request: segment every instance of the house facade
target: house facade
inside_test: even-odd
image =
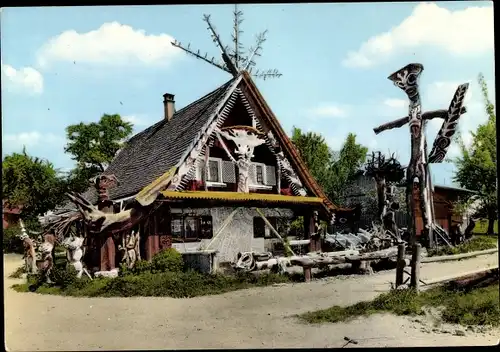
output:
[[[247,72],[242,73],[210,93],[180,110],[175,110],[174,94],[164,94],[164,116],[162,120],[131,138],[111,163],[104,174],[116,176],[119,184],[109,189],[110,211],[118,212],[129,207],[140,190],[153,183],[167,171],[175,168],[175,173],[156,201],[155,211],[135,228],[140,234],[140,252],[143,259],[149,259],[163,249],[173,247],[182,252],[216,250],[218,262],[232,262],[239,252],[255,251],[262,252],[269,250],[273,239],[287,234],[291,222],[299,216],[303,217],[305,238],[310,238],[314,232],[314,212],[318,213],[320,219],[330,222],[337,211],[341,221],[350,213],[351,209],[343,209],[331,203],[314,179]],[[89,266],[98,266],[102,270],[110,270],[118,264],[117,247],[120,241],[117,236],[103,233],[96,236],[88,236]],[[98,204],[98,192],[92,187],[82,195],[93,204]],[[310,246],[318,245],[313,238]]]
[[[21,208],[15,206],[11,206],[4,201],[3,202],[3,229],[7,228],[11,225],[15,225],[19,223]]]

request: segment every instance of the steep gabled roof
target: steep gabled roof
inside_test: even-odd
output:
[[[235,85],[243,89],[255,106],[263,120],[274,133],[290,163],[307,189],[316,197],[324,199],[323,208],[327,213],[337,210],[348,210],[337,207],[329,199],[313,177],[293,144],[246,71],[239,76],[231,80],[210,93],[175,113],[170,121],[162,120],[131,138],[125,147],[110,164],[104,174],[114,174],[118,179],[120,184],[116,187],[109,190],[110,198],[114,200],[121,199],[134,195],[161,175],[167,170],[176,165],[187,155],[195,142],[209,122],[213,119],[213,115],[218,107],[225,102]],[[93,203],[97,203],[97,193],[93,186],[83,196]]]
[[[134,195],[147,185],[163,174],[168,169],[177,164],[182,155],[205,125],[216,108],[224,98],[228,89],[232,86],[234,78],[220,87],[178,111],[176,111],[170,121],[163,119],[150,127],[132,137],[123,149],[110,164],[103,174],[114,174],[119,181],[119,185],[109,190],[110,199],[114,200]],[[97,193],[94,187],[91,187],[82,195],[92,203],[97,203]]]
[[[242,82],[248,87],[247,93],[253,98],[258,107],[262,112],[262,116],[266,121],[271,129],[276,133],[276,137],[283,143],[282,148],[289,157],[289,160],[303,182],[305,187],[309,189],[315,196],[324,199],[325,210],[329,213],[331,213],[336,210],[353,210],[346,208],[340,208],[332,203],[314,178],[292,142],[281,126],[278,120],[268,105],[246,70],[243,74],[243,78]]]

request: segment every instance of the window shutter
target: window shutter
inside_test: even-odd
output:
[[[221,164],[222,170],[222,182],[229,183],[236,183],[235,165],[230,161],[222,161],[222,166]]]
[[[266,165],[266,185],[271,186],[275,186],[276,184],[276,180],[275,167],[270,165]]]
[[[249,170],[249,184],[251,185],[255,185],[257,184],[256,175],[256,170],[255,163],[250,163]]]
[[[204,162],[204,159],[199,159],[196,163],[196,169],[193,178],[194,180],[201,181],[202,179],[202,174]]]

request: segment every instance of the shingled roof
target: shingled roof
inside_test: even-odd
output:
[[[220,87],[178,111],[176,111],[170,121],[163,119],[150,127],[132,137],[127,144],[109,165],[104,174],[114,174],[119,181],[119,185],[109,190],[110,199],[115,200],[134,195],[147,185],[163,174],[167,170],[177,164],[183,154],[196,137],[225,96],[235,79],[232,79]],[[91,187],[82,195],[93,204],[97,202],[97,193],[94,187]]]

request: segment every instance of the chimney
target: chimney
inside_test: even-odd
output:
[[[175,112],[175,104],[174,95],[169,93],[167,93],[163,95],[164,99],[163,104],[164,102],[164,117],[167,121],[171,120]]]

